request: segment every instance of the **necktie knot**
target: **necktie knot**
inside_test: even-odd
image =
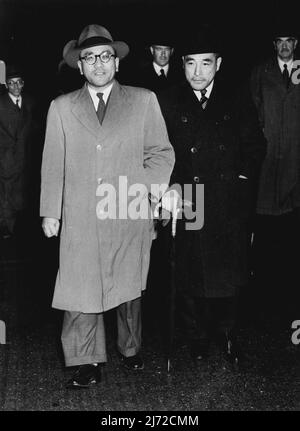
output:
[[[203,109],[205,109],[208,99],[206,96],[207,90],[208,89],[202,89],[204,90],[200,90],[201,94],[201,96],[200,103]]]
[[[100,123],[101,125],[103,120],[105,111],[105,103],[103,99],[103,93],[100,92],[96,94],[99,99],[97,110],[97,116]]]
[[[160,69],[160,76],[164,78],[166,77],[164,69],[162,69],[164,68]]]

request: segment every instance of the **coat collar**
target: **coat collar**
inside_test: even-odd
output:
[[[94,135],[99,140],[104,140],[114,129],[117,123],[119,125],[121,113],[126,111],[126,105],[130,102],[125,87],[122,87],[115,79],[108,102],[104,118],[101,126],[98,120],[96,112],[91,98],[87,88],[86,83],[76,94],[73,101],[74,105],[72,109],[72,112],[80,123]]]

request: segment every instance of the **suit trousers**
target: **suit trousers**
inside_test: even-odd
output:
[[[215,298],[203,298],[186,295],[181,296],[181,316],[183,327],[187,337],[190,341],[201,340],[209,338],[215,333],[223,334],[228,333],[232,333],[236,330],[237,316],[237,310],[238,294],[233,297]]]
[[[86,364],[105,362],[107,361],[104,317],[103,313],[96,313],[98,314],[65,311],[61,338],[66,366],[74,366]],[[141,332],[142,328],[141,319],[141,298],[136,299],[119,305],[116,310],[117,314],[117,321],[118,335],[117,344],[119,352],[126,357],[135,356],[141,348]]]

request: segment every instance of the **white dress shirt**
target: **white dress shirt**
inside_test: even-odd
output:
[[[210,86],[206,87],[206,92],[205,96],[208,100],[209,99],[213,86],[214,82],[213,80],[209,85]],[[202,96],[201,91],[199,90],[193,90],[195,94],[199,101],[201,100]]]
[[[101,89],[97,90],[89,85],[89,83],[87,86],[89,93],[91,97],[96,111],[97,111],[98,106],[99,102],[99,98],[96,94],[100,92],[103,93],[103,100],[105,104],[106,105],[113,86],[113,83],[111,83],[108,87],[103,90]]]
[[[16,104],[16,103],[18,99],[18,105],[21,109],[22,103],[22,97],[21,95],[17,97],[13,95],[10,93],[8,93],[9,97],[10,97],[14,104]]]
[[[278,62],[281,72],[283,73],[284,68],[284,64],[288,65],[287,66],[287,69],[289,73],[289,77],[291,75],[291,71],[293,68],[293,60],[292,58],[289,62],[285,62],[283,61],[279,58],[278,57]]]
[[[162,67],[158,65],[154,62],[153,61],[153,66],[155,71],[158,76],[162,75],[161,74],[161,69],[165,70],[164,71],[165,76],[167,76],[169,68],[169,64],[168,64],[163,67]]]

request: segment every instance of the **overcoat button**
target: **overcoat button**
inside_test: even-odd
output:
[[[192,153],[196,153],[197,152],[197,148],[193,147],[192,146],[191,151]]]
[[[222,151],[226,150],[225,149],[225,147],[222,143],[220,146],[219,144],[219,149]]]
[[[188,121],[187,117],[186,116],[182,116],[181,119],[181,120],[183,123],[187,123]]]
[[[230,119],[230,116],[226,114],[224,116],[224,120],[226,121]]]
[[[200,180],[198,176],[195,176],[194,178],[194,182],[199,183]]]

